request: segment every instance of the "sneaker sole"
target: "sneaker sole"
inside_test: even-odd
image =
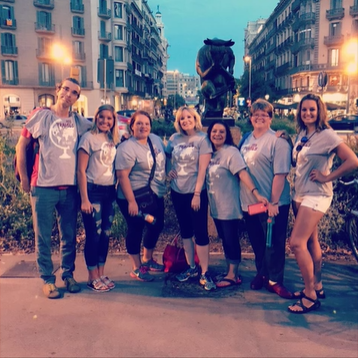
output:
[[[154,280],[154,277],[150,279],[146,280],[148,279],[143,279],[138,277],[138,276],[131,272],[130,275],[130,277],[134,278],[142,282],[150,282]]]

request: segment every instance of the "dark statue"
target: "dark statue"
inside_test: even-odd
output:
[[[196,62],[196,70],[201,79],[201,89],[203,96],[205,99],[205,110],[203,114],[203,118],[215,118],[222,117],[224,108],[226,107],[227,95],[229,91],[230,97],[232,99],[232,93],[235,89],[235,81],[233,75],[233,70],[235,62],[235,57],[232,49],[231,48],[235,43],[231,40],[226,41],[215,38],[213,39],[206,39],[204,42],[205,45],[198,51]]]

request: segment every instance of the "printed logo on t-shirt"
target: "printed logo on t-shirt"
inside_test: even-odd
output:
[[[57,119],[51,124],[49,133],[51,142],[57,147],[63,150],[63,153],[58,157],[61,159],[68,159],[72,157],[67,152],[72,152],[74,147],[77,140],[77,136],[76,129],[74,123],[72,119],[67,119],[65,120],[61,119]]]
[[[220,176],[217,172],[220,166],[220,159],[212,159],[209,164],[208,168],[209,184],[208,192],[211,194],[215,194],[215,191],[212,190],[213,186],[215,186],[214,181],[215,183],[215,179],[219,179],[220,177]]]
[[[174,161],[177,165],[179,168],[179,170],[177,170],[177,175],[180,176],[184,176],[188,174],[185,170],[185,169],[188,164],[189,163],[195,159],[195,147],[194,143],[190,143],[188,144],[179,144],[175,146],[174,146],[172,154],[173,158],[174,156]]]
[[[114,143],[110,142],[103,142],[101,147],[100,160],[102,165],[107,168],[106,172],[105,172],[104,176],[111,176],[113,173],[113,164],[115,157],[116,153],[116,149]]]

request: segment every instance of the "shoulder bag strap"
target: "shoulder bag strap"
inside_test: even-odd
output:
[[[154,163],[153,164],[150,175],[148,182],[148,187],[150,184],[150,183],[152,180],[153,179],[156,165],[156,158],[153,146],[150,138],[148,136],[148,139],[147,139],[153,159]]]

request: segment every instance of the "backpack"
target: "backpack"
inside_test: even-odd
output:
[[[39,144],[37,139],[32,138],[31,141],[26,150],[26,165],[27,175],[30,181],[32,174],[35,161],[37,155],[39,151]],[[17,157],[16,153],[15,153],[13,161],[14,173],[16,178],[20,183],[21,181],[19,171],[17,164]]]
[[[39,152],[39,144],[38,140],[31,137],[31,141],[29,145],[28,146],[27,145],[25,157],[26,155],[26,166],[27,174],[30,182],[36,157],[36,156]],[[21,181],[19,171],[17,163],[17,154],[15,153],[13,160],[13,165],[15,177],[20,183]],[[31,118],[33,114],[39,110],[44,109],[51,109],[48,107],[40,107],[35,109],[29,114],[28,118]]]

